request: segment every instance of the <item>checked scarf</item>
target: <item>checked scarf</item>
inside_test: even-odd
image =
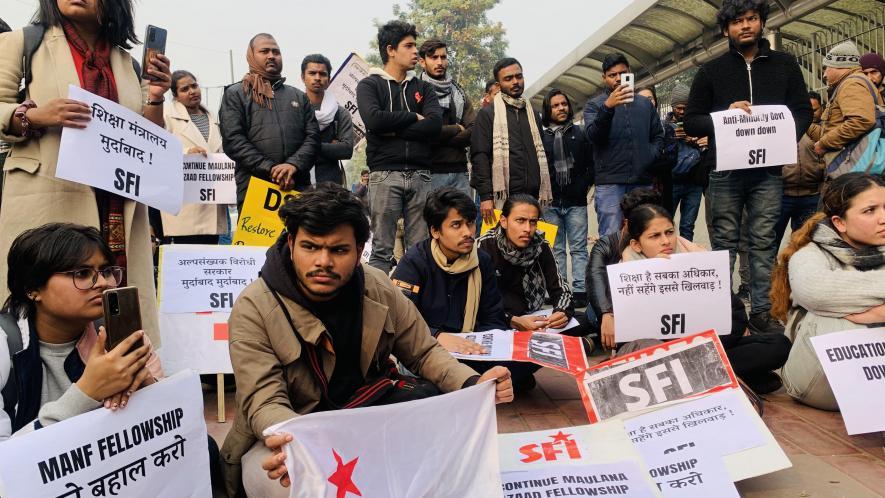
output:
[[[522,282],[523,292],[528,308],[532,310],[541,309],[544,303],[547,288],[540,262],[540,257],[543,247],[546,241],[541,233],[536,232],[528,247],[524,249],[518,248],[509,241],[504,230],[499,224],[492,231],[498,249],[504,260],[515,266],[524,268],[525,272]]]
[[[531,103],[523,97],[513,98],[500,91],[493,100],[494,110],[492,137],[492,180],[493,194],[496,207],[501,207],[509,194],[510,167],[509,160],[509,132],[506,105],[520,109],[526,108],[534,148],[540,171],[540,185],[539,200],[543,208],[549,206],[552,201],[552,191],[545,149],[539,133],[538,126]],[[529,151],[532,147],[526,147]]]

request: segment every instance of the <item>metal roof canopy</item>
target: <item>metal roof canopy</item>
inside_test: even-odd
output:
[[[567,94],[578,110],[591,97],[602,90],[601,62],[607,54],[618,51],[626,56],[636,77],[636,87],[660,83],[690,68],[704,63],[726,52],[729,44],[716,23],[716,15],[723,0],[635,0],[594,33],[527,89],[525,93],[539,110],[544,95],[552,88],[558,88]],[[795,46],[811,47],[814,52],[825,53],[826,49],[819,41],[821,31],[838,30],[838,26],[865,19],[873,26],[885,25],[885,9],[880,1],[862,0],[770,0],[771,10],[766,26],[767,35],[774,35]],[[871,41],[862,44],[868,48],[878,46],[878,39],[885,37],[882,29],[876,28],[864,35]],[[802,64],[811,78],[819,78],[814,63]]]

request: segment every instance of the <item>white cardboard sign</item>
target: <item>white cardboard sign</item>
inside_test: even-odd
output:
[[[573,465],[551,467],[519,472],[502,472],[503,494],[505,498],[588,496],[619,496],[635,498],[649,498],[661,496],[656,490],[650,487],[643,475],[643,471],[635,462],[625,461],[616,463]]]
[[[722,336],[731,333],[731,307],[729,261],[728,251],[711,251],[673,254],[669,259],[653,258],[611,265],[607,269],[615,319],[615,337],[618,342],[627,342],[639,339],[653,339],[670,340],[712,329]]]
[[[226,155],[222,153],[204,155],[200,154],[188,154],[183,157],[183,178],[184,186],[183,203],[210,204],[236,204],[236,185],[234,175],[236,163]]]
[[[332,79],[327,91],[332,93],[340,105],[350,112],[353,124],[353,130],[355,137],[354,144],[355,146],[365,138],[366,128],[358,111],[356,95],[357,84],[368,75],[370,67],[358,54],[351,53],[338,70]]]
[[[797,163],[797,144],[795,124],[791,111],[784,105],[761,105],[751,107],[752,114],[748,114],[739,108],[711,113],[715,132],[716,156],[716,170],[721,171],[778,166]]]
[[[820,361],[831,388],[837,400],[848,434],[854,435],[879,431],[885,431],[885,364],[885,327],[844,331],[810,338],[811,342]]]
[[[183,191],[182,146],[178,139],[146,118],[118,104],[70,84],[68,98],[82,102],[91,108],[92,118],[86,129],[63,128],[60,145],[56,176],[63,179],[95,187],[150,206],[172,214],[177,214],[181,208]]]
[[[11,497],[42,496],[168,496],[211,497],[207,436],[199,377],[187,370],[134,393],[126,407],[116,412],[101,408],[14,438],[0,444],[0,479],[3,485],[0,494]]]
[[[196,313],[167,313],[159,312],[159,321],[162,343],[157,352],[161,360],[164,371],[175,372],[189,368],[201,374],[233,373],[228,344],[228,325],[229,313],[218,312]]]
[[[188,245],[177,244],[160,246],[160,310],[164,313],[229,312],[240,292],[250,283],[258,278],[258,274],[264,263],[267,248],[250,246]]]

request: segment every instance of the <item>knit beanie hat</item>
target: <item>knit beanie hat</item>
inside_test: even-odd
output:
[[[824,58],[823,63],[823,67],[840,68],[855,68],[860,66],[860,54],[855,44],[850,41],[845,41],[831,48]]]
[[[885,60],[881,55],[871,52],[863,55],[859,60],[861,68],[865,70],[867,69],[874,68],[884,75],[885,75]]]
[[[677,83],[672,89],[670,93],[670,101],[671,105],[684,104],[688,102],[690,91],[689,87],[681,83]]]

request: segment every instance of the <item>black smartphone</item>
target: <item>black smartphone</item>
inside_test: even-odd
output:
[[[165,54],[167,34],[167,30],[151,25],[147,25],[144,41],[144,48],[142,62],[142,78],[153,81],[158,79],[148,73],[149,64],[152,56],[158,54]]]
[[[103,295],[104,325],[107,335],[106,350],[111,351],[121,342],[135,332],[142,329],[138,291],[136,287],[131,286],[104,290]],[[144,342],[140,339],[132,346],[131,351],[142,346]]]

